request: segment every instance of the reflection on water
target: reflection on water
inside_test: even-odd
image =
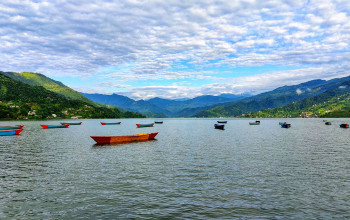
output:
[[[54,129],[42,130],[40,126],[41,122],[21,122],[26,126],[20,136],[0,137],[0,218],[19,219],[114,219],[127,218],[232,219],[236,218],[257,219],[276,219],[280,218],[305,219],[349,219],[350,159],[350,130],[338,128],[340,123],[349,123],[349,119],[334,119],[331,126],[325,126],[321,119],[288,119],[292,126],[288,129],[280,129],[279,119],[261,119],[261,125],[249,126],[249,120],[235,119],[226,119],[225,130],[213,129],[217,119],[162,119],[163,124],[157,124],[149,128],[136,128],[136,123],[153,123],[152,119],[120,119],[122,125],[100,126],[100,120],[83,120],[83,124],[65,129]],[[97,146],[89,136],[94,135],[125,135],[158,131],[157,140],[116,145]],[[18,122],[1,122],[1,124],[18,124]]]

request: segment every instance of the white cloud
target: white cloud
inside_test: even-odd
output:
[[[129,0],[121,1],[68,1],[64,0],[38,1],[2,0],[0,4],[0,71],[27,71],[40,72],[49,76],[58,76],[95,77],[101,68],[108,66],[120,67],[133,63],[127,70],[107,75],[106,85],[115,85],[113,81],[117,78],[124,81],[131,80],[170,80],[190,78],[220,80],[220,70],[224,67],[259,66],[270,65],[299,67],[301,72],[306,69],[320,69],[322,77],[334,77],[332,69],[335,65],[339,71],[346,71],[338,68],[350,66],[349,54],[350,30],[350,2],[343,0],[332,1],[328,0],[285,0],[281,1],[273,0],[262,1],[252,0],[244,0],[230,1],[226,0],[190,1],[185,2],[173,0],[165,1],[154,0],[144,1]],[[275,78],[284,79],[285,73],[276,72],[250,78],[252,80],[264,80],[265,86],[257,87],[253,91],[261,91],[277,86],[274,82]],[[198,94],[211,90],[209,85],[218,85],[213,82],[208,82],[208,87],[203,86],[197,93],[182,92],[174,87],[169,87],[179,94]],[[300,79],[312,79],[320,77],[307,71]],[[178,70],[183,61],[192,66],[193,70]],[[286,74],[295,75],[292,70]],[[147,96],[151,96],[151,90],[144,90],[150,92]],[[219,71],[212,71],[215,66]],[[232,87],[222,87],[228,89]]]

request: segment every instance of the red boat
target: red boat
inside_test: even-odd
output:
[[[16,130],[15,135],[19,135],[23,130],[24,129],[14,129]]]
[[[98,144],[117,144],[134,142],[143,141],[153,140],[158,133],[158,132],[154,133],[148,133],[131,135],[119,136],[91,136],[91,138],[95,140],[97,143]]]

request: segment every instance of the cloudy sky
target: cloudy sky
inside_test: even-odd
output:
[[[0,0],[0,71],[38,72],[63,83],[81,92],[110,94],[115,93],[125,95],[137,99],[146,99],[154,97],[173,98],[193,97],[206,94],[215,95],[226,93],[240,94],[245,93],[257,94],[280,86],[296,84],[317,78],[328,79],[350,75],[350,0],[344,0],[192,0],[185,1],[175,0],[86,0],[82,1],[68,0]]]

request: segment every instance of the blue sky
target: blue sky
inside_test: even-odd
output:
[[[350,75],[350,1],[346,0],[224,0],[187,1],[169,0],[122,0],[88,0],[84,1],[60,0],[1,0],[0,5],[0,71],[39,72],[49,77],[60,81],[78,91],[90,93],[117,94],[125,95],[135,99],[146,99],[154,97],[171,98],[190,98],[201,95],[218,95],[222,93],[240,94],[245,93],[257,94],[285,85],[296,84],[314,79],[328,79]]]

